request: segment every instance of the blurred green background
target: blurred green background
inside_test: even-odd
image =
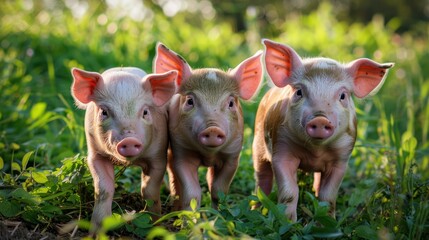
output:
[[[272,1],[265,3],[254,1],[220,1],[174,0],[144,1],[135,0],[119,1],[40,1],[22,0],[16,1],[4,1],[0,10],[1,18],[0,41],[1,81],[1,98],[3,105],[0,116],[2,145],[0,149],[3,154],[10,154],[13,147],[19,145],[22,151],[37,148],[46,163],[55,164],[65,156],[69,156],[83,150],[82,130],[80,126],[83,112],[75,109],[69,91],[71,82],[70,67],[79,67],[92,71],[100,71],[117,66],[135,66],[151,73],[156,41],[161,41],[184,57],[193,68],[216,67],[227,70],[262,48],[261,39],[268,38],[291,45],[302,56],[326,56],[346,63],[362,56],[381,62],[392,62],[396,63],[379,95],[373,100],[363,101],[359,108],[369,113],[362,117],[374,120],[380,119],[377,115],[382,114],[397,125],[399,133],[409,130],[422,146],[426,146],[428,134],[427,100],[428,58],[427,46],[429,1],[381,1],[374,5],[372,1]],[[246,122],[252,127],[257,101],[249,106]],[[364,129],[375,139],[379,139],[376,129]],[[374,111],[373,102],[383,107],[382,111]],[[76,121],[76,115],[79,125],[75,126],[68,121]],[[368,127],[377,128],[372,123]],[[365,119],[360,120],[366,126]]]
[[[303,57],[322,56],[346,62],[365,56],[379,62],[396,62],[381,90],[374,98],[356,101],[359,122],[357,143],[342,187],[338,205],[340,210],[346,209],[355,193],[355,205],[363,204],[382,219],[377,221],[377,216],[364,218],[365,222],[386,228],[389,233],[399,234],[411,229],[407,219],[415,219],[416,209],[428,212],[429,138],[429,1],[383,0],[311,1],[293,0],[289,1],[161,0],[146,1],[132,0],[117,1],[47,0],[3,0],[0,9],[0,149],[1,187],[23,188],[32,193],[45,185],[28,172],[41,172],[49,177],[55,174],[51,171],[61,167],[65,159],[86,155],[82,111],[75,108],[70,92],[72,66],[100,72],[115,66],[137,66],[150,73],[156,44],[159,40],[184,57],[193,68],[214,67],[226,70],[233,67],[262,48],[261,39],[267,38],[290,45]],[[265,82],[260,94],[253,102],[244,103],[246,130],[240,168],[231,187],[231,193],[245,196],[253,193],[254,185],[251,152],[254,118],[259,100],[268,87]],[[138,176],[137,179],[121,179],[124,189],[138,192]],[[386,204],[388,209],[401,212],[396,217],[379,209]],[[309,176],[300,182],[300,187],[312,184]],[[418,199],[415,204],[424,203],[418,209],[410,199]],[[422,223],[427,233],[427,219]],[[10,196],[5,193],[1,197],[10,200]],[[86,200],[80,194],[80,204]],[[26,171],[27,165],[33,167]]]

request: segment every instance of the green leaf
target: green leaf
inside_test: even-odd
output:
[[[264,194],[260,188],[258,188],[257,192],[257,196],[260,201],[261,201],[262,205],[273,213],[277,220],[284,222],[286,221],[286,217],[284,212],[280,212],[276,205]]]
[[[356,233],[357,236],[366,239],[378,239],[377,232],[368,226],[364,225],[360,225],[362,226],[359,226],[355,229]]]
[[[81,199],[80,195],[76,194],[71,194],[67,199],[67,201],[72,203],[75,204],[79,204],[81,200]]]
[[[233,217],[235,217],[239,216],[241,212],[240,208],[230,208],[232,209],[228,209],[228,210]]]
[[[344,212],[343,211],[339,220],[337,220],[339,226],[341,226],[344,221],[353,214],[357,211],[357,209],[353,207],[351,207],[347,208]]]
[[[42,201],[42,200],[39,196],[30,194],[30,193],[21,188],[19,188],[11,192],[11,196],[16,199],[27,204],[32,205],[39,205]]]
[[[32,172],[32,177],[37,183],[41,183],[42,184],[47,182],[48,180],[48,179],[45,175],[45,174],[38,172]]]
[[[317,221],[326,227],[328,227],[333,228],[337,226],[337,221],[335,219],[328,215],[323,215],[325,216],[315,216],[315,220]]]
[[[4,199],[8,198],[9,194],[10,194],[10,190],[8,189],[0,189],[0,199],[4,200]]]
[[[28,163],[31,156],[34,152],[35,151],[29,151],[31,152],[27,152],[24,156],[22,160],[22,170],[24,171],[26,168]]]
[[[36,103],[31,109],[30,114],[30,119],[34,120],[40,118],[44,113],[46,109],[47,105],[45,102],[38,102],[40,103]]]
[[[149,228],[153,227],[153,224],[151,223],[151,219],[149,214],[142,214],[136,218],[132,221],[133,224],[139,228]]]
[[[62,214],[62,210],[58,207],[50,204],[43,204],[45,205],[40,208],[40,212],[44,215],[51,218],[55,216],[61,215]]]
[[[14,170],[20,172],[21,172],[21,168],[19,164],[15,162],[13,162],[12,165],[12,170]]]
[[[147,207],[152,207],[154,205],[154,201],[150,199],[147,199],[145,200]]]
[[[0,201],[0,212],[3,216],[7,218],[16,216],[20,213],[21,209],[20,204],[14,201],[6,201],[2,200],[4,201]]]
[[[168,213],[164,215],[155,222],[154,225],[157,225],[162,222],[170,219],[175,217],[179,217],[183,215],[185,213],[189,214],[190,215],[193,213],[190,211],[183,210],[181,211],[176,211]]]
[[[3,169],[4,165],[4,162],[2,157],[0,155],[0,170]]]
[[[103,219],[102,224],[102,228],[107,231],[116,229],[123,225],[125,222],[122,217],[118,214],[115,213],[110,216]]]
[[[174,235],[172,234],[167,230],[163,227],[156,227],[152,229],[147,236],[147,239],[161,239],[170,240],[175,239]]]
[[[309,210],[306,206],[302,206],[301,209],[304,213],[313,218],[314,216],[310,209]]]
[[[190,206],[192,210],[192,211],[196,211],[197,207],[197,201],[194,197],[193,200],[192,198],[190,202]]]
[[[282,235],[289,231],[291,229],[292,225],[293,224],[288,224],[280,226],[279,230],[279,234]]]
[[[408,131],[406,131],[402,136],[402,140],[401,138],[402,143],[402,147],[405,151],[410,152],[414,152],[414,151],[417,146],[417,139],[414,137],[412,132]]]
[[[81,229],[89,230],[91,227],[91,222],[87,220],[81,219],[82,220],[78,220],[77,223],[78,227]]]
[[[22,213],[22,217],[25,221],[30,222],[36,224],[41,222],[39,221],[43,219],[40,214],[40,211],[32,210],[34,209],[30,209],[28,210],[27,210]]]
[[[11,149],[15,150],[19,150],[20,149],[20,145],[16,143],[11,143],[10,146]]]
[[[374,190],[371,186],[367,186],[363,184],[359,184],[361,185],[358,185],[359,189],[359,191],[353,191],[353,192],[350,197],[349,201],[349,205],[353,207],[355,207],[361,204],[365,203],[365,201],[368,201],[368,196],[372,195]]]
[[[311,235],[317,238],[337,238],[343,236],[343,234],[339,229],[321,228],[316,228],[316,227],[312,230],[314,230],[314,233]]]

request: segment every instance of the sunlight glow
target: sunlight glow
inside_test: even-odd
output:
[[[84,1],[69,0],[65,0],[64,2],[67,7],[73,11],[71,11],[73,16],[74,17],[78,19],[79,19],[84,16],[87,11],[89,7],[88,2]]]
[[[145,19],[152,18],[153,14],[149,9],[144,6],[143,1],[137,0],[124,0],[120,1],[112,0],[107,0],[106,2],[108,6],[108,8],[116,13],[118,18],[121,18],[126,16],[132,18],[132,19],[137,21],[141,21]]]

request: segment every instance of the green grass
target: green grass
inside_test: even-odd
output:
[[[263,47],[259,40],[264,37],[292,45],[302,56],[324,56],[347,62],[364,56],[380,62],[396,62],[381,91],[374,97],[356,102],[358,110],[358,138],[337,202],[337,220],[328,217],[326,203],[318,202],[311,191],[312,178],[310,174],[300,174],[300,200],[298,209],[299,223],[290,223],[282,214],[284,206],[276,203],[276,191],[269,196],[255,192],[251,152],[254,118],[258,102],[268,87],[264,85],[259,96],[251,103],[244,103],[246,128],[244,145],[239,169],[231,186],[230,194],[222,196],[219,210],[210,209],[209,195],[204,195],[201,209],[167,213],[154,226],[146,213],[128,214],[133,210],[139,211],[143,205],[138,196],[139,177],[138,168],[117,169],[117,187],[113,207],[114,215],[106,221],[100,237],[123,235],[135,238],[254,238],[275,239],[284,238],[303,239],[322,238],[359,239],[423,239],[429,232],[429,70],[428,35],[419,35],[409,32],[399,34],[394,31],[400,26],[400,20],[394,19],[386,23],[379,17],[366,25],[357,23],[350,25],[334,20],[332,6],[323,4],[310,15],[296,15],[278,20],[278,24],[268,27],[278,35],[264,35],[264,27],[255,18],[247,17],[247,32],[235,33],[227,22],[191,18],[186,14],[180,14],[171,19],[164,16],[159,9],[155,9],[154,19],[137,22],[129,18],[115,18],[113,13],[104,9],[101,5],[93,4],[82,18],[76,20],[67,8],[59,6],[53,9],[39,8],[37,4],[31,9],[26,8],[25,1],[5,1],[0,12],[0,220],[22,221],[28,228],[56,234],[58,227],[68,224],[65,229],[74,230],[75,224],[84,237],[92,209],[93,199],[92,180],[85,163],[86,149],[83,125],[83,112],[75,107],[70,92],[72,66],[92,71],[102,71],[113,66],[137,66],[151,73],[156,41],[161,41],[186,58],[193,67],[218,67],[224,70],[233,67]],[[168,192],[163,186],[162,198],[165,204],[168,200]],[[263,205],[255,210],[249,210],[256,200]],[[207,190],[202,169],[201,178],[203,193]],[[96,20],[104,14],[109,18],[106,23]],[[62,236],[69,236],[75,232],[69,232]]]

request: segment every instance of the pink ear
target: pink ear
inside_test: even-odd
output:
[[[102,81],[102,77],[99,73],[93,72],[88,72],[77,68],[73,68],[71,71],[73,76],[74,81],[71,88],[71,92],[76,101],[81,104],[83,105],[87,104],[92,101],[92,97],[95,87],[96,89],[97,84],[101,79]]]
[[[156,55],[154,60],[153,69],[154,73],[164,73],[171,70],[178,70],[177,84],[179,87],[183,80],[188,78],[191,75],[192,71],[191,67],[188,64],[183,58],[173,51],[167,48],[166,46],[159,42],[156,48]]]
[[[297,53],[290,47],[264,38],[263,43],[265,46],[265,50],[264,61],[266,70],[269,76],[273,82],[277,87],[284,87],[291,83],[291,77],[294,71],[295,71],[303,66],[301,59]]]
[[[147,75],[146,79],[146,83],[149,82],[151,87],[152,92],[153,100],[156,106],[161,106],[171,99],[171,98],[176,92],[176,81],[178,74],[177,70],[172,70],[165,73],[159,74],[151,74]]]
[[[263,71],[262,67],[261,60],[262,51],[258,51],[255,55],[245,60],[230,72],[239,83],[240,95],[241,99],[247,100],[251,99],[257,92],[262,81]]]
[[[362,58],[354,61],[348,64],[346,69],[353,78],[354,84],[354,93],[356,97],[361,98],[365,97],[370,94],[375,94],[383,84],[387,74],[389,68],[393,67],[393,63],[380,64],[376,62],[366,58]]]

